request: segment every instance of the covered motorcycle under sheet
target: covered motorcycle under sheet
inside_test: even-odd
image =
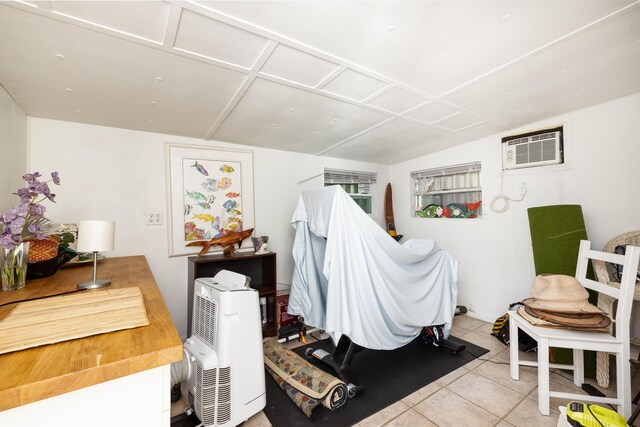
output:
[[[365,213],[340,186],[333,186],[301,193],[292,221],[296,234],[292,252],[295,264],[288,313],[303,316],[306,324],[325,330],[337,342],[342,335],[346,335],[355,343],[366,348],[390,350],[403,346],[418,336],[423,326],[444,324],[447,336],[455,312],[457,291],[456,286],[458,261],[430,240],[415,239],[399,244]]]

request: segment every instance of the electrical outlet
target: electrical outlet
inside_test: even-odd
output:
[[[146,219],[146,224],[149,225],[162,225],[162,213],[148,213]]]
[[[525,182],[523,182],[521,183],[520,194],[523,196],[527,194],[527,186]]]

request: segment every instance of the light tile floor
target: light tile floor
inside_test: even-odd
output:
[[[358,423],[356,427],[402,426],[421,427],[440,426],[473,427],[490,426],[507,427],[556,426],[559,417],[558,406],[568,404],[567,400],[551,399],[551,416],[544,416],[539,413],[537,403],[537,375],[535,367],[520,367],[520,381],[511,380],[509,372],[509,355],[508,348],[490,335],[492,324],[464,315],[455,317],[452,331],[453,335],[488,349],[488,353],[456,370]],[[558,371],[550,375],[553,390],[584,393],[573,384],[570,374]],[[261,412],[247,421],[244,427],[266,427],[271,426],[266,416]],[[595,381],[587,380],[608,395],[615,394],[615,382],[607,390],[598,387]],[[640,387],[640,379],[634,381],[634,396]],[[289,341],[288,348],[300,345],[297,341]],[[535,358],[534,354],[522,354],[521,358]]]

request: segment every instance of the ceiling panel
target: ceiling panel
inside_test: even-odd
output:
[[[281,44],[279,44],[261,69],[261,72],[267,74],[311,87],[315,86],[319,83],[338,67],[338,65]]]
[[[245,79],[246,75],[136,44],[12,8],[0,6],[0,81],[28,115],[33,116],[197,137],[203,137]],[[64,55],[64,59],[57,58],[57,54]]]
[[[84,1],[55,1],[49,2],[53,11],[120,31],[142,38],[159,42],[163,41],[165,30],[171,4],[163,2],[146,2],[140,1],[132,2],[94,1],[90,2]]]
[[[277,2],[244,1],[240,2],[200,2],[213,9],[219,10],[380,73],[434,95],[439,95],[473,79],[614,11],[633,1],[556,0],[550,1],[471,1],[382,1],[378,2],[352,1],[339,2],[339,13],[336,13],[338,3],[325,1]]]
[[[528,61],[516,64],[446,97],[449,101],[473,111],[481,111],[484,116],[512,128],[544,118],[575,110],[627,94],[640,91],[640,14],[640,8],[636,8],[591,30],[575,36],[532,57]]]
[[[255,34],[187,10],[183,10],[175,40],[174,47],[178,49],[204,56],[213,59],[248,68],[252,67],[267,44],[269,40]]]
[[[401,119],[395,119],[367,133],[352,139],[326,152],[325,155],[334,157],[355,159],[384,164],[392,164],[420,156],[422,153],[440,150],[471,140],[465,136],[441,132],[426,125],[418,124]]]
[[[230,115],[215,133],[212,139],[307,153],[316,153],[342,140],[360,132],[386,119],[385,115],[303,90],[294,88],[277,83],[257,78]]]
[[[482,122],[481,118],[475,115],[465,112],[460,112],[456,114],[448,117],[436,123],[437,126],[453,131],[468,127],[474,124],[478,124]]]
[[[386,87],[387,84],[350,69],[346,69],[324,87],[323,91],[359,101],[362,101]]]
[[[406,116],[427,123],[432,123],[459,112],[458,109],[450,105],[436,101],[432,101],[417,108],[406,114]]]
[[[415,95],[414,95],[404,90],[396,88],[391,88],[367,103],[369,104],[384,109],[384,110],[399,114],[416,106],[426,101],[427,100]]]
[[[508,130],[508,129],[496,126],[489,123],[484,122],[482,123],[476,124],[460,131],[462,133],[470,136],[474,138],[474,139],[478,139],[501,132]]]

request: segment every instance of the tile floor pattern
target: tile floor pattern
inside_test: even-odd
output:
[[[551,400],[552,414],[547,417],[539,414],[537,404],[537,375],[535,367],[520,367],[520,381],[511,380],[509,373],[509,357],[508,348],[490,335],[491,324],[468,316],[455,316],[452,335],[489,349],[490,352],[454,371],[356,424],[357,427],[377,427],[381,426],[410,427],[453,426],[458,427],[471,426],[476,427],[489,426],[506,427],[557,426],[559,414],[558,406],[566,405],[569,401],[555,398]],[[583,393],[572,381],[570,374],[554,372],[550,375],[553,390]],[[267,427],[272,426],[264,413],[260,412],[245,423],[243,427]],[[608,395],[615,394],[615,382],[607,389],[600,389]],[[634,381],[634,396],[640,386],[640,377]],[[293,347],[300,344],[290,341],[287,345]],[[521,358],[531,358],[532,354],[523,354]],[[586,380],[597,386],[594,380]]]

